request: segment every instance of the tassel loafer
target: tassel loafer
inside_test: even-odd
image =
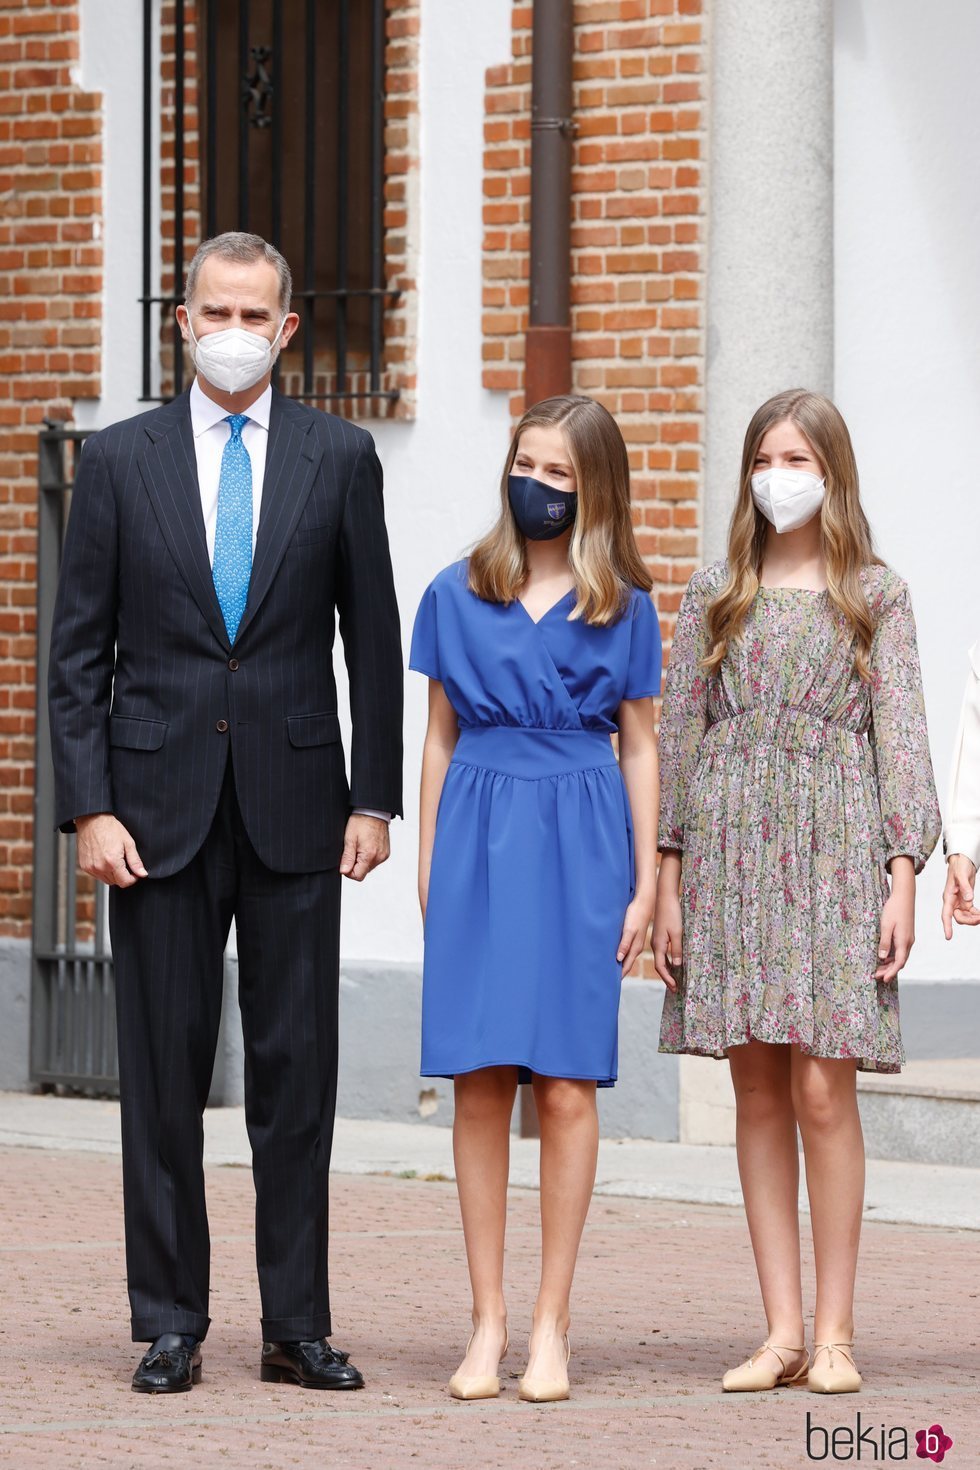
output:
[[[134,1375],[132,1382],[132,1391],[144,1393],[172,1393],[188,1391],[201,1380],[202,1368],[201,1343],[195,1340],[190,1345],[180,1333],[166,1333],[158,1337],[144,1355]]]
[[[364,1388],[364,1380],[358,1369],[349,1362],[349,1355],[332,1347],[327,1338],[317,1340],[270,1343],[263,1343],[260,1371],[260,1381],[274,1383],[294,1383],[308,1389],[349,1390]]]

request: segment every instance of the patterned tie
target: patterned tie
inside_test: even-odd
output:
[[[241,437],[247,415],[229,415],[230,436],[224,448],[221,463],[213,564],[213,580],[229,638],[233,644],[246,605],[252,562],[252,469],[250,457]]]

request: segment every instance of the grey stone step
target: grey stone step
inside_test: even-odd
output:
[[[874,1158],[969,1167],[980,1167],[980,1059],[910,1061],[900,1075],[859,1073],[857,1081],[859,1102],[868,1156]],[[980,1217],[980,1198],[976,1208]]]

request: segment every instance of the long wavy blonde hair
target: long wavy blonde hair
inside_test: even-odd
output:
[[[625,612],[633,586],[649,592],[653,582],[636,546],[631,519],[628,452],[613,415],[588,396],[564,395],[543,400],[526,411],[514,431],[501,479],[499,517],[492,530],[470,551],[469,586],[482,599],[506,604],[516,600],[528,577],[526,542],[516,523],[509,504],[508,483],[524,431],[533,427],[560,427],[575,474],[578,499],[577,513],[569,545],[569,561],[578,595],[570,617],[601,627],[615,621]]]
[[[753,502],[751,488],[753,469],[761,443],[771,427],[788,420],[800,430],[816,454],[825,477],[826,491],[819,517],[829,596],[853,639],[855,670],[865,682],[870,678],[869,658],[876,625],[859,576],[863,567],[883,564],[874,551],[871,529],[860,502],[858,473],[849,431],[837,407],[822,394],[795,388],[772,397],[757,410],[749,425],[744,440],[739,491],[728,532],[728,580],[707,608],[707,624],[711,647],[702,665],[708,673],[718,672],[731,641],[739,637],[747,613],[758,590],[769,523]]]

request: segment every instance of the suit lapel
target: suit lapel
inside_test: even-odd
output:
[[[215,635],[224,647],[230,647],[227,631],[214,587],[203,520],[189,405],[189,390],[159,410],[146,425],[148,443],[138,462],[142,479],[152,502],[163,534],[190,592]]]
[[[273,395],[259,524],[247,603],[238,632],[240,638],[269,591],[309,495],[323,451],[312,432],[313,416],[308,409],[274,390]]]

